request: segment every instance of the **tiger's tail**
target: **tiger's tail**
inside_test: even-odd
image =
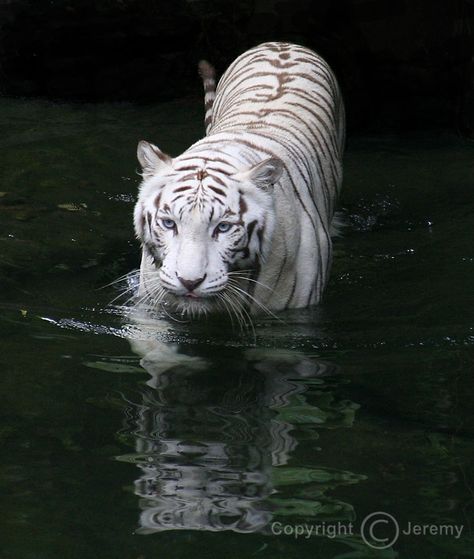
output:
[[[198,65],[198,70],[203,82],[204,91],[205,117],[204,124],[205,122],[206,136],[209,132],[212,124],[213,110],[213,105],[216,94],[216,88],[215,69],[210,63],[204,60],[201,60]]]

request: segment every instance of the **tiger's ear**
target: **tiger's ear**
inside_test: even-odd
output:
[[[157,146],[142,140],[139,142],[137,150],[137,156],[143,171],[143,176],[150,176],[157,173],[161,170],[168,166],[171,166],[172,161],[171,157],[161,151]]]
[[[271,157],[264,160],[245,171],[235,174],[234,178],[241,181],[249,181],[259,188],[264,191],[271,191],[274,185],[279,179],[283,170],[283,164],[281,160],[277,158]]]

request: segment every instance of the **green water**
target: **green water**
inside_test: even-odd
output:
[[[152,107],[59,105],[3,99],[0,106],[0,306],[2,423],[0,433],[1,559],[99,558],[142,559],[175,557],[284,558],[451,558],[474,557],[474,413],[473,409],[474,271],[474,145],[444,133],[350,138],[347,152],[342,206],[348,226],[335,246],[335,262],[325,301],[319,308],[256,320],[256,340],[231,331],[218,321],[190,324],[171,323],[162,335],[167,344],[178,344],[187,361],[159,375],[159,358],[141,364],[128,340],[133,330],[118,309],[107,304],[118,295],[113,287],[100,288],[138,265],[138,247],[133,238],[131,215],[138,182],[135,150],[138,139],[148,139],[175,155],[201,135],[201,106],[192,100]],[[364,543],[370,523],[360,528],[367,515],[379,511],[393,515],[401,531],[398,540],[382,551]],[[374,524],[374,537],[392,539],[393,524]],[[318,535],[295,537],[296,525],[320,530]],[[429,526],[433,533],[403,534],[413,524]],[[435,534],[442,526],[462,532]]]

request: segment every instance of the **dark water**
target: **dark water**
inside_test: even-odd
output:
[[[189,101],[150,108],[127,106],[69,106],[2,100],[0,150],[0,301],[2,425],[0,558],[90,558],[149,559],[158,557],[363,558],[451,558],[474,557],[474,413],[473,408],[474,270],[474,146],[454,136],[434,133],[404,137],[370,137],[351,139],[347,150],[345,190],[341,203],[348,226],[336,245],[335,265],[322,307],[255,321],[255,338],[231,331],[219,320],[195,324],[172,323],[146,340],[147,359],[141,364],[137,349],[141,335],[110,302],[118,293],[113,287],[99,288],[138,265],[138,250],[131,227],[131,212],[138,182],[134,152],[138,139],[150,139],[174,155],[201,135],[201,107]],[[181,362],[163,372],[163,355],[151,353],[155,339],[181,347]],[[382,550],[395,534],[394,518],[401,532],[397,541]],[[392,515],[368,518],[376,511]],[[428,533],[404,534],[411,529]]]

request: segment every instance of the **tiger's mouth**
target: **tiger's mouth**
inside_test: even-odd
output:
[[[164,304],[172,311],[187,315],[195,315],[206,314],[217,310],[217,298],[214,294],[208,295],[198,295],[192,292],[180,295],[168,291],[163,299]]]
[[[190,292],[183,295],[183,297],[187,298],[196,299],[200,299],[203,297],[199,295],[198,295],[193,292]]]

